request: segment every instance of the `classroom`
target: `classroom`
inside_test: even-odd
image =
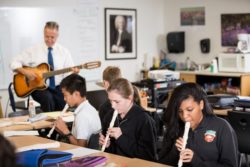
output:
[[[34,90],[29,90],[23,94],[17,94],[24,91],[22,87],[18,90],[13,70],[18,66],[12,62],[27,49],[41,43],[45,40],[46,45],[50,48],[51,39],[45,38],[44,27],[47,22],[56,22],[59,26],[59,35],[56,39],[60,47],[58,51],[53,48],[53,52],[70,53],[71,57],[54,58],[54,64],[59,59],[67,63],[63,65],[55,65],[59,73],[51,74],[56,76],[54,82],[48,76],[47,84],[55,82],[58,87],[64,77],[60,78],[74,66],[78,66],[77,72],[80,76],[85,78],[84,83],[87,89],[86,96],[91,105],[98,111],[101,104],[108,99],[103,77],[104,70],[110,66],[117,66],[121,71],[122,77],[138,88],[141,100],[144,100],[144,107],[156,121],[157,133],[157,154],[156,159],[160,159],[161,144],[164,144],[165,134],[166,130],[166,126],[174,125],[166,123],[174,115],[166,114],[166,110],[171,110],[170,104],[179,99],[171,95],[183,89],[174,89],[182,85],[200,89],[194,85],[184,83],[195,83],[206,91],[206,100],[201,97],[202,118],[211,111],[205,111],[207,101],[212,108],[212,112],[220,119],[224,120],[223,125],[236,132],[237,136],[232,136],[232,141],[237,140],[238,144],[236,150],[237,166],[249,166],[250,144],[244,139],[249,137],[250,133],[246,133],[243,137],[238,137],[238,120],[240,125],[245,124],[243,128],[250,129],[250,115],[248,111],[250,100],[250,66],[250,23],[249,0],[222,0],[218,1],[200,0],[183,1],[179,0],[139,0],[135,1],[129,0],[56,0],[52,1],[46,0],[41,1],[19,0],[0,0],[0,18],[2,22],[0,29],[0,119],[7,119],[8,126],[4,128],[0,127],[0,132],[9,130],[22,131],[39,130],[40,136],[45,135],[54,124],[50,121],[34,122],[27,125],[13,125],[17,117],[7,118],[20,110],[28,110],[30,99],[36,99],[35,95],[29,96]],[[106,152],[97,152],[70,144],[63,143],[63,148],[57,148],[56,151],[61,151],[78,149],[79,152],[86,152],[82,157],[90,154],[106,157],[108,164],[114,163],[118,166],[146,166],[176,166],[175,160],[164,157],[162,161],[138,156],[132,159],[130,155],[120,157]],[[25,136],[9,137],[18,148],[29,146],[22,142],[28,139],[35,142],[31,144],[53,143],[55,141],[45,139],[32,135],[27,135],[30,139]],[[65,105],[65,100],[60,105],[48,111],[58,111],[51,115],[47,114],[46,117],[59,116]],[[185,122],[192,121],[184,117],[185,111],[180,104],[179,109],[184,114],[178,118],[183,120],[179,136],[183,135]],[[126,29],[123,33],[117,27],[116,22],[126,22]],[[35,101],[34,104],[38,109],[40,113],[47,108]],[[31,66],[33,62],[26,57],[20,61]],[[234,165],[233,158],[228,156],[224,159],[230,158],[232,163],[217,162],[225,165]],[[25,122],[28,116],[18,117],[18,123]],[[191,92],[188,92],[196,103],[196,95]],[[233,117],[235,110],[243,115]],[[194,151],[187,149],[187,155],[193,155]],[[67,94],[67,83],[65,83],[64,99]],[[199,160],[195,159],[191,165],[196,166]],[[71,128],[65,130],[71,136]],[[49,66],[38,68],[47,68],[51,66],[50,62],[46,62]],[[107,128],[112,117],[106,122]],[[10,98],[10,89],[14,96]],[[39,50],[38,56],[40,56],[43,51]],[[15,110],[11,103],[17,105]],[[208,128],[215,128],[218,134],[220,130],[213,127]],[[191,147],[190,143],[187,143],[187,147]],[[209,135],[214,137],[209,130]],[[92,65],[87,62],[94,62]],[[118,89],[114,85],[113,89]],[[228,152],[233,150],[223,150]]]

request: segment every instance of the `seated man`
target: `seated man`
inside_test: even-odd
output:
[[[74,110],[75,121],[73,122],[73,126],[71,132],[64,121],[60,118],[55,122],[56,130],[61,134],[68,137],[70,143],[72,144],[81,146],[86,147],[91,134],[96,133],[101,129],[101,124],[100,119],[96,110],[88,101],[86,98],[86,83],[84,78],[77,74],[72,74],[67,77],[63,79],[60,85],[61,86],[63,95],[66,102],[70,107],[76,107],[75,112]]]

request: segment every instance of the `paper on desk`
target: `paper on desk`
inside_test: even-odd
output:
[[[15,136],[28,135],[39,135],[38,131],[4,131],[3,134],[5,137]]]
[[[0,121],[0,128],[3,127],[15,125],[21,125],[32,124],[29,122],[20,122],[6,121]]]
[[[80,157],[88,155],[95,153],[97,153],[101,151],[87,148],[80,147],[78,148],[67,150],[64,151],[67,152],[68,152],[73,154],[73,158],[78,157]]]
[[[57,118],[60,114],[62,112],[58,111],[53,111],[55,112],[47,112],[43,114],[45,114],[49,117],[51,117],[55,119],[57,119]]]
[[[39,149],[45,149],[54,148],[58,148],[60,147],[60,143],[57,141],[52,143],[37,144],[32,145],[28,146],[25,146],[17,149],[17,152],[21,152],[30,150]]]
[[[63,114],[62,117],[63,121],[68,122],[73,122],[74,120],[74,116],[72,112],[67,112]],[[57,112],[48,112],[43,114],[45,114],[49,117],[54,118],[52,119],[56,119],[60,116],[61,112],[59,111],[60,112],[55,111]]]
[[[250,97],[248,96],[239,96],[237,97],[241,100],[249,100],[250,102]]]
[[[12,126],[10,125],[12,125],[12,122],[10,121],[0,121],[0,127]]]

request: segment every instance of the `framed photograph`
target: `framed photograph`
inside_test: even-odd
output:
[[[180,13],[181,21],[181,26],[200,25],[205,25],[205,7],[192,7],[190,8],[181,8],[181,15]]]
[[[234,14],[221,14],[221,40],[222,46],[227,47],[236,47],[238,42],[237,35],[240,34],[249,34],[250,32],[250,13],[238,13]]]
[[[130,9],[110,8],[105,8],[105,60],[109,60],[130,59],[136,59],[137,57],[137,47],[136,49],[137,42],[136,21],[136,9]]]

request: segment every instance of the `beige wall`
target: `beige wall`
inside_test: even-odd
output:
[[[166,33],[172,31],[186,31],[186,48],[185,53],[176,55],[175,53],[168,56],[173,60],[175,60],[178,62],[184,62],[186,57],[189,56],[190,58],[198,63],[205,63],[209,62],[220,53],[226,49],[221,46],[221,30],[220,15],[223,13],[250,13],[250,0],[202,0],[204,1],[196,0],[189,1],[177,0],[174,1],[170,0],[166,0],[164,6],[166,7],[164,12],[165,18],[164,20],[165,30]],[[205,7],[205,26],[180,26],[180,8],[186,8],[188,7]],[[210,38],[211,45],[210,54],[205,54],[201,53],[199,41],[204,38]]]
[[[174,31],[186,31],[186,50],[184,54],[174,55],[168,55],[170,59],[174,60],[178,62],[183,62],[187,56],[199,63],[209,62],[223,50],[220,43],[220,13],[237,13],[250,12],[249,8],[250,4],[250,0],[194,0],[190,1],[176,0],[106,0],[100,0],[101,27],[99,28],[100,36],[100,59],[102,62],[102,69],[109,65],[116,65],[121,67],[123,76],[134,82],[139,79],[139,72],[142,67],[144,56],[146,53],[148,56],[148,66],[152,66],[152,57],[158,55],[159,49],[162,48],[166,49],[166,41],[165,39],[167,32]],[[137,9],[137,59],[129,60],[104,61],[104,18],[104,7],[123,8],[132,8]],[[195,7],[198,6],[204,6],[206,14],[206,26],[198,26],[180,27],[180,8],[187,7]],[[40,1],[28,0],[0,0],[0,7],[13,6],[17,6],[30,7],[34,6],[38,7],[55,6],[76,6],[78,1],[76,0],[53,0],[55,1],[47,0]],[[209,54],[202,54],[199,47],[199,41],[204,38],[211,38],[211,50]],[[2,104],[4,111],[6,106],[8,98],[7,91],[5,90],[0,90],[0,96],[2,96]],[[94,82],[88,82],[88,90],[99,89]]]
[[[138,80],[139,76],[139,72],[142,67],[143,59],[143,55],[146,54],[149,56],[148,64],[152,64],[152,56],[158,55],[159,45],[163,43],[160,42],[162,34],[165,34],[164,23],[163,21],[165,16],[164,13],[164,0],[104,0],[100,0],[100,15],[101,27],[99,27],[100,37],[100,59],[102,62],[102,69],[109,65],[115,65],[120,67],[122,71],[123,76],[127,78],[132,81]],[[137,9],[137,59],[125,60],[121,60],[105,61],[104,34],[104,7],[115,8],[130,8]],[[0,0],[0,7],[12,6],[15,7],[31,7],[62,6],[77,6],[76,2],[80,2],[77,0],[53,0],[55,1],[47,0],[40,1],[26,0]],[[0,95],[3,97],[2,102],[3,108],[5,109],[8,99],[8,95],[6,90],[0,90]],[[96,86],[95,82],[89,82],[87,86],[87,90],[100,89],[100,87]]]

